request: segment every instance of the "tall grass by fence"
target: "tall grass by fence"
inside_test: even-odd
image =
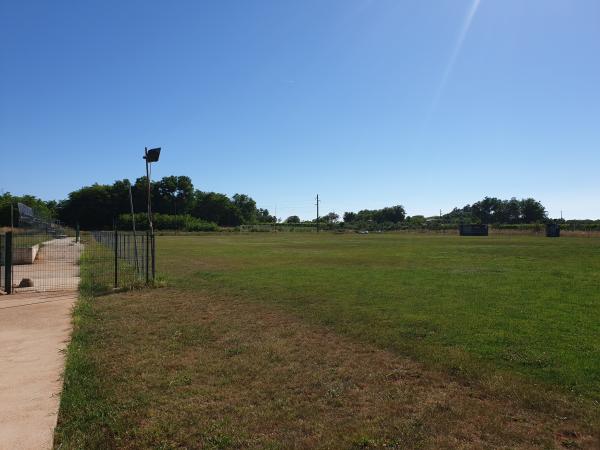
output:
[[[132,287],[140,284],[149,283],[155,279],[156,272],[155,267],[155,238],[149,233],[140,233],[134,234],[130,232],[114,231],[95,231],[82,234],[82,241],[86,249],[83,256],[85,264],[81,267],[89,267],[91,272],[81,279],[88,279],[95,291],[121,287]]]

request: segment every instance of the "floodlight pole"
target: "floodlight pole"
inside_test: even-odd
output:
[[[139,266],[138,254],[137,241],[136,232],[135,215],[133,203],[131,183],[128,183],[129,195],[130,205],[132,221],[132,227],[133,231],[135,262],[136,274],[140,273],[139,272]]]
[[[151,241],[152,263],[152,276],[153,282],[155,277],[155,248],[154,233],[152,216],[151,201],[151,170],[150,163],[159,161],[160,151],[160,147],[148,150],[145,146],[145,153],[144,158],[146,161],[146,168],[148,187],[147,198],[148,196],[148,213],[149,229],[150,233],[149,237]],[[148,251],[148,245],[147,248]]]
[[[147,206],[149,226],[150,232],[153,237],[153,224],[152,220],[151,201],[151,183],[149,166],[148,155],[148,150],[145,146],[145,154],[144,158],[146,163],[147,183]]]

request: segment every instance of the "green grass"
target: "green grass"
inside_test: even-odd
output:
[[[409,234],[360,235],[308,234],[261,234],[221,234],[192,237],[160,237],[158,241],[158,270],[168,276],[172,285],[189,289],[240,297],[283,308],[313,323],[326,325],[344,334],[447,369],[456,374],[477,378],[505,373],[593,400],[600,401],[600,334],[598,328],[600,313],[600,240],[581,238],[550,239],[530,236],[493,236],[485,238],[462,238],[453,235]]]
[[[80,261],[81,269],[81,291],[90,295],[104,294],[112,291],[115,287],[115,274],[114,250],[106,246],[95,241],[91,236],[86,235],[81,238],[85,249]],[[137,271],[133,261],[128,261],[120,257],[117,262],[118,266],[117,288],[123,290],[140,288],[145,284],[145,280]]]
[[[44,233],[35,234],[21,233],[13,233],[13,248],[28,248],[32,247],[36,245],[42,245],[46,242],[50,241],[54,239],[53,237]]]
[[[110,408],[103,398],[98,376],[99,369],[95,359],[89,352],[94,346],[96,335],[89,327],[90,323],[94,320],[92,303],[93,299],[92,292],[85,290],[81,294],[73,313],[73,321],[74,329],[67,352],[67,358],[60,404],[60,420],[55,432],[55,442],[59,443],[67,439],[70,444],[69,448],[86,448],[82,443],[96,445],[105,440],[106,430],[110,428],[111,417]]]
[[[597,448],[600,438],[599,384],[600,336],[595,332],[600,310],[597,302],[600,244],[589,238],[550,239],[521,236],[478,238],[415,234],[361,235],[252,233],[158,238],[159,273],[166,275],[169,288],[139,290],[96,296],[107,289],[101,270],[105,263],[104,254],[88,244],[81,262],[81,295],[74,312],[74,332],[69,346],[54,446],[61,449],[98,448],[424,448]]]

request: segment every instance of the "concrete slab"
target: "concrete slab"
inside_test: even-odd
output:
[[[37,244],[30,247],[22,248],[13,248],[12,260],[14,265],[18,265],[33,264],[35,260],[39,250],[39,245]]]
[[[0,296],[0,368],[0,448],[13,449],[44,449],[52,447],[53,433],[56,424],[60,392],[62,385],[61,376],[64,369],[64,356],[62,352],[66,348],[71,330],[71,312],[78,293],[73,291],[42,294],[33,292],[21,293],[10,296]]]

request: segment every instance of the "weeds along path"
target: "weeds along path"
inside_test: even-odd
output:
[[[82,303],[73,342],[76,350],[66,375],[68,383],[63,397],[55,445],[64,448],[424,448],[599,448],[598,436],[593,434],[593,424],[554,398],[547,399],[548,410],[527,408],[507,397],[499,398],[480,384],[463,382],[381,349],[339,335],[327,329],[307,323],[272,306],[190,290],[167,288],[110,295]]]

